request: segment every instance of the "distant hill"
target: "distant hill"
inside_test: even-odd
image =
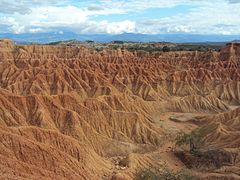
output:
[[[240,43],[240,40],[234,40],[231,42],[236,43]]]
[[[78,34],[70,32],[65,32],[60,34],[60,33],[51,32],[49,33],[36,33],[14,34],[8,33],[4,34],[0,34],[0,38],[9,38],[13,40],[18,43],[40,43],[40,44],[67,40],[74,39],[82,41],[86,41],[88,40],[100,42],[121,41],[147,42],[164,42],[181,43],[185,43],[192,42],[190,43],[199,42],[227,42],[235,40],[240,39],[240,35],[209,35],[187,34],[158,34],[154,35],[146,34],[139,34],[127,33],[115,35],[107,34]]]

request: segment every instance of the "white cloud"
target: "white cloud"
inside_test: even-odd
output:
[[[45,31],[41,28],[30,28],[29,31],[31,33],[35,33]]]
[[[80,24],[86,21],[87,19],[87,15],[84,11],[84,10],[73,6],[61,7],[57,7],[50,6],[46,7],[32,8],[30,13],[28,14],[22,14],[16,15],[9,17],[4,16],[0,21],[5,23],[6,24],[10,25],[10,30],[11,30],[16,33],[21,33],[25,31],[28,32],[35,32],[39,31],[52,29],[56,27],[65,27],[69,26],[70,27],[75,24]]]
[[[135,22],[127,20],[115,22],[110,22],[106,20],[101,21],[97,21],[89,20],[89,16],[93,14],[92,9],[90,12],[85,8],[79,8],[74,6],[58,7],[49,6],[45,7],[32,8],[30,14],[19,14],[16,16],[8,17],[4,16],[0,21],[5,24],[9,25],[12,32],[17,33],[29,32],[32,33],[38,32],[49,31],[56,29],[66,28],[79,33],[102,33],[117,34],[127,32],[135,32]],[[105,14],[110,14],[115,12],[109,11],[105,12]],[[103,12],[99,12],[99,14],[104,14]]]
[[[119,34],[127,32],[127,33],[131,33],[136,32],[135,26],[136,26],[135,22],[127,20],[119,22],[114,22],[110,23],[106,21],[103,21],[98,24],[102,27],[103,27],[104,31],[110,34]]]
[[[200,7],[192,9],[189,13],[182,13],[168,17],[139,21],[140,31],[144,31],[148,33],[163,33],[167,32],[176,33],[181,32],[186,33],[209,34],[240,34],[240,4],[234,4],[224,1],[219,0],[215,3],[204,1]],[[196,1],[199,3],[200,1]]]
[[[54,5],[52,4],[56,5],[61,4],[65,2],[65,0],[64,1],[52,0],[0,0],[0,13],[5,14],[15,14],[13,13],[27,14],[31,12],[31,8],[35,6],[35,7],[37,6]]]
[[[77,3],[73,4],[65,0],[61,1],[53,0],[7,0],[0,0],[0,26],[11,32],[18,33],[29,32],[33,33],[37,32],[52,31],[60,32],[65,30],[72,31],[79,33],[104,33],[117,34],[126,32],[155,34],[160,33],[177,33],[181,32],[186,33],[225,34],[240,34],[240,4],[238,0],[217,0],[213,1],[205,0],[143,0],[101,0],[97,1],[88,0],[84,6]],[[197,6],[184,14],[179,13],[166,17],[151,19],[147,17],[143,19],[137,18],[129,20],[128,18],[117,20],[110,20],[116,15],[136,13],[142,14],[140,13],[143,11],[150,8],[168,8],[183,5],[192,5]],[[94,18],[103,15],[106,19],[104,20],[98,20]]]
[[[98,22],[94,21],[90,21],[90,22],[85,24],[85,26],[81,31],[81,33],[90,33],[88,32],[97,33],[102,33],[115,34],[128,33],[132,33],[136,32],[136,23],[133,21],[126,20],[124,21],[114,22],[102,21]]]

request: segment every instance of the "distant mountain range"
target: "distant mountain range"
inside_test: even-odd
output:
[[[145,34],[139,34],[127,33],[115,35],[105,34],[78,34],[70,32],[58,33],[53,33],[36,33],[14,34],[8,33],[4,34],[0,34],[0,38],[8,38],[13,40],[18,43],[38,43],[42,44],[52,42],[58,41],[73,40],[73,39],[81,41],[85,41],[89,40],[101,42],[107,42],[119,40],[122,41],[147,42],[166,42],[179,43],[210,42],[224,42],[235,41],[240,39],[240,35],[210,35],[188,34],[159,34],[155,35]]]

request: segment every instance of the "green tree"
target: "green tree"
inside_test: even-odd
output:
[[[170,51],[170,47],[166,46],[165,45],[162,49],[163,52],[169,52]]]

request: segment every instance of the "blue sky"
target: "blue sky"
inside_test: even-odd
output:
[[[64,31],[68,31],[83,34],[112,34],[131,33],[154,34],[179,33],[204,34],[240,35],[240,0],[162,0],[74,0],[0,0],[0,33],[28,33],[49,32],[64,33]]]

